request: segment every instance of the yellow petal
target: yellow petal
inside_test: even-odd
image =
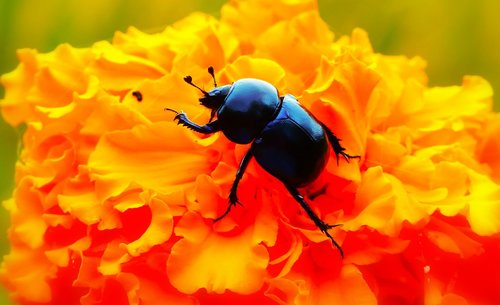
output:
[[[140,57],[128,54],[106,42],[102,41],[94,45],[92,49],[93,54],[96,60],[88,69],[88,73],[95,75],[99,78],[101,83],[107,90],[116,91],[122,91],[134,87],[146,78],[158,78],[165,73],[165,70],[153,62]]]
[[[487,236],[497,234],[500,232],[500,211],[500,186],[492,181],[486,176],[469,171],[470,183],[471,183],[469,201],[469,212],[468,216],[472,230],[480,235]]]
[[[93,190],[88,192],[76,195],[58,195],[58,202],[63,212],[72,214],[77,218],[84,223],[89,225],[94,224],[100,221],[101,217],[101,202],[98,201],[95,194]]]
[[[285,71],[282,67],[272,60],[260,58],[255,58],[248,56],[241,56],[231,64],[225,67],[222,80],[228,82],[233,82],[242,78],[255,78],[267,81],[278,88],[283,87],[283,79],[285,76]]]

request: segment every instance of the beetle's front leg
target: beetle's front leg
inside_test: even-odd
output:
[[[174,117],[174,121],[177,120],[177,123],[187,127],[188,128],[197,132],[199,132],[205,134],[210,134],[216,132],[220,130],[220,126],[217,120],[211,122],[205,125],[201,126],[193,122],[188,119],[186,114],[182,111]]]
[[[215,219],[214,220],[215,223],[223,218],[230,212],[231,208],[237,204],[241,204],[238,200],[237,195],[237,191],[238,185],[253,155],[253,151],[252,146],[247,152],[243,158],[241,162],[237,171],[236,176],[230,191],[229,198],[229,204],[226,210],[222,215]]]

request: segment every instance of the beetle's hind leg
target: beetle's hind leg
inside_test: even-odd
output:
[[[237,197],[237,191],[238,185],[250,161],[253,156],[253,151],[252,146],[247,152],[240,163],[239,167],[237,171],[236,176],[231,188],[229,196],[229,203],[227,208],[225,212],[220,216],[213,220],[216,222],[222,219],[230,212],[231,208],[237,204],[243,205],[239,201]]]
[[[308,204],[300,194],[297,189],[288,185],[285,185],[290,193],[294,198],[302,207],[306,212],[311,219],[315,224],[331,241],[334,246],[338,249],[340,254],[342,258],[345,256],[341,247],[329,233],[328,230],[337,226],[341,226],[341,224],[337,224],[331,225],[324,222],[317,216]]]
[[[340,139],[323,123],[321,123],[322,126],[328,138],[328,140],[334,151],[336,155],[337,162],[337,166],[339,162],[339,155],[343,156],[346,161],[349,162],[349,160],[355,158],[360,159],[360,155],[350,155],[345,152],[346,149],[340,144]]]

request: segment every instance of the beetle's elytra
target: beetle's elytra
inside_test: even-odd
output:
[[[249,149],[241,161],[229,194],[229,203],[225,212],[213,221],[219,221],[229,213],[232,207],[239,203],[237,195],[237,188],[250,160],[253,156],[260,166],[283,183],[293,197],[302,207],[315,224],[332,242],[343,258],[343,250],[330,234],[328,230],[339,225],[330,225],[324,222],[317,216],[297,190],[298,187],[303,187],[317,178],[324,168],[328,159],[328,142],[333,149],[338,161],[340,155],[347,160],[360,157],[347,154],[334,133],[301,106],[295,97],[291,95],[279,96],[278,91],[274,86],[262,80],[249,78],[241,79],[230,85],[217,86],[213,68],[209,67],[208,71],[214,80],[214,89],[208,92],[193,84],[191,76],[186,76],[184,80],[201,91],[203,95],[199,100],[201,104],[211,110],[211,116],[209,121],[206,125],[200,126],[189,120],[184,112],[178,112],[169,108],[164,108],[176,113],[174,120],[190,129],[205,134],[210,134],[221,130],[230,141],[240,144],[252,143]]]

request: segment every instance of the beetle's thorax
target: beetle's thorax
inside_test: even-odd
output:
[[[224,135],[233,142],[240,144],[246,144],[252,142],[269,122],[273,120],[277,110],[281,103],[277,89],[269,83],[258,79],[247,78],[238,80],[231,85],[225,99],[217,112],[219,122]]]

